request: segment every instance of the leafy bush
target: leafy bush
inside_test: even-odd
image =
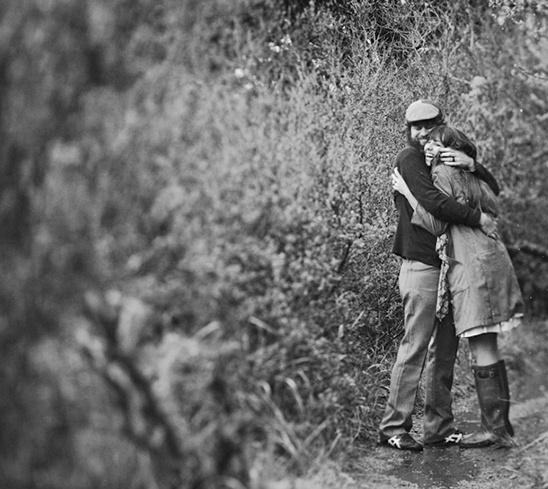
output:
[[[6,230],[1,267],[11,281],[0,289],[6,309],[0,337],[9,375],[0,384],[3,395],[2,421],[18,420],[17,447],[10,478],[22,485],[38,464],[50,487],[62,487],[63,476],[85,488],[121,484],[110,467],[116,453],[135,487],[148,487],[154,473],[159,485],[258,484],[263,455],[288,461],[285,468],[303,472],[315,458],[332,455],[354,441],[372,442],[386,397],[390,367],[403,326],[396,280],[399,261],[390,251],[396,217],[389,182],[393,159],[405,142],[402,114],[411,99],[433,97],[446,106],[449,118],[478,141],[482,159],[501,180],[505,235],[510,244],[545,242],[545,161],[545,84],[544,36],[526,35],[524,28],[545,32],[544,23],[534,24],[525,6],[508,17],[508,9],[482,2],[283,2],[265,1],[125,2],[88,2],[87,16],[77,16],[81,2],[50,2],[45,9],[30,1],[23,17],[12,2],[6,7],[19,51],[2,51],[2,74],[9,82],[0,94],[8,108],[3,126],[1,221]],[[545,283],[537,280],[538,264],[519,250],[514,257],[532,311],[545,312]],[[74,404],[78,417],[65,416],[71,393],[86,392],[86,385],[95,392]],[[17,68],[44,55],[43,76]],[[43,37],[26,37],[27,18],[40,27]],[[48,460],[36,456],[50,443],[57,443]],[[33,406],[39,401],[49,415],[38,420]],[[23,363],[29,375],[15,374]],[[43,364],[47,372],[32,380]],[[10,397],[20,379],[24,387]],[[102,437],[104,426],[116,436]],[[537,21],[545,20],[545,11],[538,10]],[[68,452],[67,466],[57,462]],[[99,483],[98,472],[110,474]]]

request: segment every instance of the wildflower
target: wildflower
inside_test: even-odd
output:
[[[292,41],[289,35],[287,33],[286,36],[285,34],[281,40],[281,43],[286,50],[291,44],[292,46]]]
[[[277,45],[272,42],[269,42],[268,45],[271,51],[278,53],[281,52],[281,47]]]

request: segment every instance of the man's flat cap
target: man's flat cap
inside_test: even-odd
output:
[[[441,109],[434,103],[428,100],[419,100],[410,104],[406,111],[405,116],[406,121],[409,123],[420,121],[433,119],[441,115],[442,115]]]

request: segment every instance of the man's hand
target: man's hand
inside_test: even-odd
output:
[[[494,239],[498,239],[498,232],[497,221],[493,217],[488,214],[482,212],[480,220],[480,227],[483,232],[489,237]]]
[[[474,159],[467,155],[461,151],[449,148],[442,148],[440,152],[441,161],[446,165],[458,167],[470,172],[474,172],[476,168]]]

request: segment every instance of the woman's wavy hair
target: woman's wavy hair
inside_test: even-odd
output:
[[[496,196],[487,183],[475,176],[471,173],[460,169],[460,173],[465,182],[465,188],[467,203],[469,206],[490,214],[494,216],[498,216],[498,201]],[[429,139],[440,141],[443,146],[461,151],[476,160],[477,156],[477,147],[463,132],[456,128],[444,124],[434,128],[429,135]],[[437,154],[432,163],[432,171],[440,162],[440,158]]]
[[[477,148],[473,142],[461,131],[458,129],[445,124],[436,127],[429,133],[429,139],[433,139],[438,140],[446,147],[462,151],[463,152],[475,160],[477,156]]]

